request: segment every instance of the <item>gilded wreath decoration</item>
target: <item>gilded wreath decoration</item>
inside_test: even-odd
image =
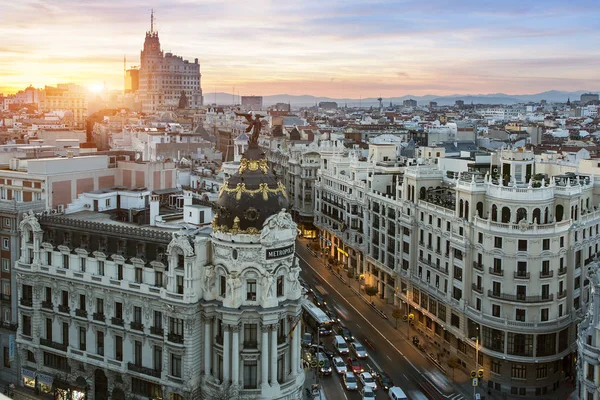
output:
[[[227,187],[227,183],[223,185],[219,193],[219,199],[224,192],[229,193],[236,193],[236,200],[241,200],[242,193],[248,194],[249,196],[253,196],[257,194],[262,194],[263,200],[268,200],[268,194],[270,193],[274,194],[281,193],[287,200],[287,195],[285,186],[279,181],[276,188],[270,189],[267,183],[260,183],[258,189],[247,189],[245,183],[238,183],[235,188],[231,188]]]
[[[243,174],[246,170],[253,171],[262,170],[263,174],[267,174],[268,170],[268,163],[266,159],[250,160],[244,158],[240,160],[240,165],[238,170],[239,174]]]

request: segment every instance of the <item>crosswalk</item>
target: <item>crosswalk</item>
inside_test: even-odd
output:
[[[456,393],[453,394],[445,396],[447,399],[452,400],[462,400],[466,398],[463,395]]]

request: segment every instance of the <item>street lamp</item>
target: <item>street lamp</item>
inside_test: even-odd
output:
[[[479,341],[479,335],[476,336],[478,337],[474,337],[470,338],[476,342],[476,350],[475,367],[475,371],[476,377],[479,377],[478,359]],[[477,385],[473,384],[473,399],[475,399],[476,395],[476,391]]]

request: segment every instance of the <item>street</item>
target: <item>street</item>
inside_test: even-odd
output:
[[[359,287],[358,281],[351,280],[350,284],[354,286],[354,291],[347,285],[348,277],[338,275],[323,265],[306,247],[306,241],[297,241],[296,251],[302,271],[301,276],[311,287],[326,291],[326,300],[339,317],[343,325],[350,329],[356,339],[364,345],[368,353],[368,358],[360,361],[365,371],[373,370],[377,372],[384,371],[392,378],[395,386],[401,387],[410,399],[463,399],[462,395],[454,392],[454,388],[448,385],[447,380],[425,356],[406,340],[406,324],[402,323],[395,329],[395,321],[389,315],[387,320],[369,305],[356,291]],[[334,371],[331,376],[322,377],[322,383],[327,399],[360,399],[360,384],[357,392],[345,391],[341,378]],[[320,338],[326,347],[333,350],[333,335]],[[380,387],[377,391],[378,398],[386,398],[384,390]],[[445,391],[434,387],[434,380],[438,386],[446,387]]]

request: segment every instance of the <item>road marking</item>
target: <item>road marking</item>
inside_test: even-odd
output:
[[[404,374],[403,375],[407,380],[411,380],[406,376],[408,375]]]
[[[379,334],[383,340],[387,342],[389,346],[390,346],[403,356],[403,357],[411,366],[416,372],[421,373],[421,370],[417,369],[413,363],[409,361],[407,357],[402,354],[399,349],[372,324],[356,307],[352,304],[330,283],[308,262],[300,255],[296,252],[296,256],[304,262],[308,267],[312,269],[315,274],[321,279],[334,291],[359,315],[363,318],[365,322],[371,326],[371,328]],[[445,397],[446,395],[440,391],[440,389],[434,384],[431,381],[426,375],[422,375],[423,378],[440,394]],[[382,369],[374,362],[376,361],[371,360],[381,371]]]
[[[360,325],[356,323],[356,326],[362,329]],[[339,293],[338,292],[338,294],[339,294]]]
[[[392,360],[387,354],[386,356],[391,362]]]

